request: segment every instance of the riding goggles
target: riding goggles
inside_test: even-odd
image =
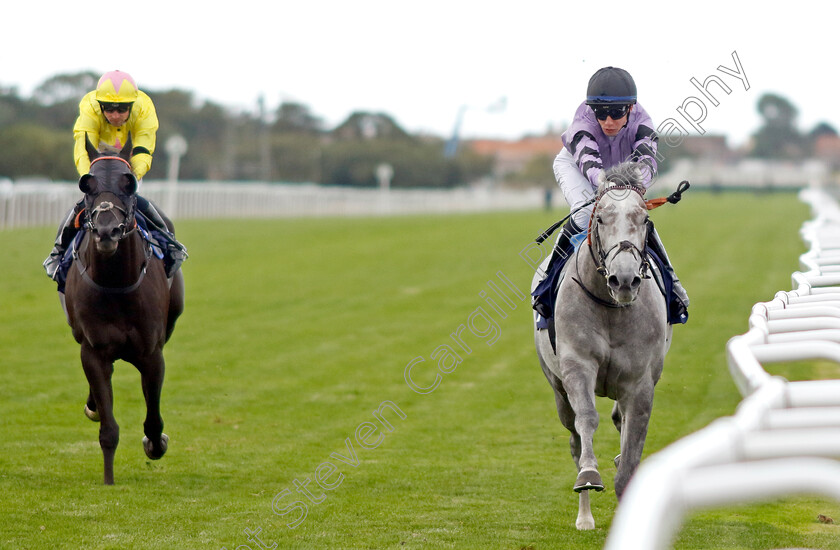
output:
[[[592,108],[597,119],[602,121],[606,120],[608,116],[614,120],[618,120],[626,116],[629,111],[630,105],[624,104],[626,105],[593,105]]]
[[[133,103],[120,103],[100,102],[100,106],[103,112],[112,112],[125,113],[129,111]]]

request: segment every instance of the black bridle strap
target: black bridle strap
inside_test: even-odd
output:
[[[121,240],[137,229],[137,221],[133,214],[134,207],[133,203],[125,209],[109,201],[102,201],[86,215],[87,221],[84,225],[87,230],[95,231],[95,219],[98,214],[115,210],[121,212],[124,216],[125,221],[119,225],[122,229]],[[76,218],[76,227],[79,227],[79,218],[86,209],[83,209]],[[130,217],[134,222],[129,229],[126,222]]]
[[[629,240],[625,240],[613,245],[610,249],[605,252],[601,250],[600,236],[596,233],[596,239],[599,249],[600,262],[595,256],[591,242],[589,246],[590,256],[591,256],[599,274],[603,275],[607,275],[606,262],[610,254],[614,249],[618,248],[616,255],[626,250],[634,252],[638,254],[641,263],[639,271],[640,276],[645,279],[650,277],[647,272],[650,266],[645,253]],[[647,231],[650,231],[648,226]]]
[[[621,304],[614,302],[610,302],[602,299],[595,295],[576,277],[572,277],[572,280],[579,285],[580,288],[585,292],[588,297],[596,303],[603,306],[616,309],[626,307],[630,304]]]
[[[611,302],[598,297],[587,288],[584,283],[579,280],[580,273],[578,261],[580,255],[576,253],[575,256],[575,270],[577,274],[577,277],[572,277],[572,279],[584,292],[590,299],[596,303],[605,307],[613,308],[615,309],[625,307],[630,304],[620,304],[616,302]],[[603,275],[601,268],[592,253],[592,249],[591,245],[587,245],[590,250],[590,255],[599,273]]]

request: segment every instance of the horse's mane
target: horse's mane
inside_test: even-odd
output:
[[[645,190],[644,185],[644,174],[638,163],[630,161],[626,161],[607,169],[600,174],[599,179],[599,190],[616,185],[623,186],[631,186],[635,188],[643,194]]]
[[[100,154],[111,155],[118,155],[121,149],[114,146],[109,145],[105,143],[101,143],[97,149]]]

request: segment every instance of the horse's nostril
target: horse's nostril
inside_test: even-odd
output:
[[[631,284],[631,288],[635,290],[635,289],[639,287],[642,279],[638,276],[635,276],[632,281]]]
[[[118,240],[120,236],[122,231],[120,227],[116,227],[111,230],[110,235],[112,239],[117,240]]]
[[[610,275],[607,282],[610,287],[614,289],[619,287],[620,283],[618,277],[614,275]]]

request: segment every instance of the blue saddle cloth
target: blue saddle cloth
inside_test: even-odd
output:
[[[148,222],[141,212],[138,211],[134,214],[137,222],[137,228],[143,238],[151,249],[153,255],[159,259],[163,259],[165,250],[167,249],[167,243],[173,240],[172,235],[167,235],[155,228],[148,230]],[[64,292],[67,275],[72,264],[75,255],[85,234],[85,230],[82,229],[77,232],[60,261],[56,277],[59,292]]]

